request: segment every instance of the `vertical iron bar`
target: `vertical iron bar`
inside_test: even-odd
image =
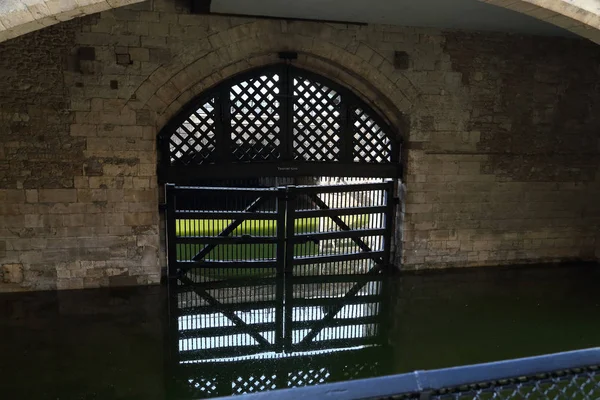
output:
[[[350,113],[352,108],[349,103],[349,99],[345,96],[341,96],[340,111],[341,121],[339,147],[340,145],[340,162],[352,162],[352,147],[353,135],[351,119],[351,115]]]
[[[285,283],[285,319],[284,323],[285,331],[285,341],[284,348],[291,351],[293,340],[292,341],[293,334],[292,324],[293,322],[293,300],[294,296],[293,289],[294,248],[295,224],[295,213],[297,200],[297,196],[295,191],[295,187],[291,186],[286,189],[287,194],[286,199],[286,236],[285,271],[284,275]]]
[[[167,224],[167,258],[168,262],[167,269],[167,274],[169,278],[175,277],[178,273],[177,268],[177,255],[176,232],[176,207],[175,184],[165,184],[166,196],[167,210],[166,214]]]
[[[387,182],[387,186],[385,190],[385,202],[386,208],[384,221],[385,221],[384,245],[383,252],[384,250],[383,261],[384,265],[382,266],[385,272],[391,269],[390,260],[393,232],[393,225],[394,203],[394,185],[392,181]]]
[[[283,122],[282,127],[282,142],[281,144],[283,149],[282,156],[282,160],[287,161],[293,160],[294,156],[293,144],[294,140],[294,125],[293,121],[294,111],[293,109],[294,105],[294,75],[290,67],[286,64],[282,69],[282,93],[281,100],[282,118]]]
[[[343,162],[353,162],[354,157],[353,156],[354,128],[354,116],[352,112],[354,105],[350,102],[351,100],[346,96],[342,97],[342,102],[345,106],[344,113],[344,121],[342,121],[342,125],[343,129],[341,139]]]
[[[380,303],[378,317],[379,325],[379,336],[378,340],[382,343],[393,334],[391,331],[394,323],[398,324],[400,320],[396,320],[394,314],[395,306],[392,302],[395,298],[393,295],[392,283],[390,279],[383,279],[378,286],[379,287]]]
[[[224,251],[225,253],[223,259],[231,259],[231,261],[238,261],[239,257],[236,253],[235,256],[233,253],[236,246],[232,244],[228,244],[224,246]],[[235,211],[241,210],[243,204],[245,199],[246,194],[239,194],[235,196],[234,207]],[[239,236],[245,235],[248,224],[252,225],[254,220],[247,220],[242,222],[240,226],[236,229],[239,229]],[[234,271],[227,271],[226,274],[231,273],[235,276],[239,276],[241,272],[239,265],[232,270]],[[238,249],[240,254],[245,253],[246,246],[242,244],[237,247],[237,251]],[[234,337],[233,341],[237,342],[237,338]],[[235,229],[231,235],[234,236]]]
[[[215,120],[221,122],[214,124],[216,131],[217,154],[219,155],[219,160],[221,163],[225,163],[234,161],[232,156],[233,148],[231,145],[231,132],[232,126],[231,121],[230,98],[230,86],[229,85],[220,89],[215,100]]]
[[[275,343],[276,351],[282,351],[284,347],[284,315],[285,311],[284,306],[285,302],[284,293],[284,286],[286,259],[286,202],[287,192],[285,188],[279,188],[277,192],[277,221],[276,232],[277,236],[276,253],[276,268],[277,272],[276,289],[276,296],[277,302],[275,320]]]

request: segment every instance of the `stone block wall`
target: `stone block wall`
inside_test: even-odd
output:
[[[158,247],[155,129],[131,110],[122,110],[123,100],[119,100],[116,89],[110,89],[110,79],[89,72],[92,62],[78,58],[77,32],[85,26],[81,20],[55,26],[5,43],[0,46],[0,161],[0,291],[30,289],[58,289],[145,284],[159,282]],[[79,78],[106,81],[106,90],[87,97],[76,95],[86,90]]]
[[[586,44],[551,39],[486,37],[484,41],[475,34],[446,33],[443,47],[453,71],[445,75],[447,94],[427,96],[424,116],[413,114],[412,149],[409,153],[408,164],[404,262],[415,267],[472,266],[535,262],[550,262],[571,259],[593,259],[599,224],[598,158],[600,97],[597,93],[599,52],[592,47],[585,51]]]
[[[403,137],[405,145],[403,156],[406,168],[403,224],[399,228],[398,264],[411,269],[597,258],[600,251],[599,168],[599,47],[583,40],[482,33],[443,32],[431,29],[262,20],[188,14],[187,4],[163,0],[155,0],[151,9],[122,8],[63,23],[0,44],[0,291],[74,288],[158,283],[164,262],[158,206],[159,192],[156,177],[156,135],[169,119],[192,98],[223,79],[253,67],[279,62],[277,53],[283,49],[300,53],[295,63],[352,88],[359,96],[372,103]],[[408,54],[408,65],[393,66],[396,51]]]

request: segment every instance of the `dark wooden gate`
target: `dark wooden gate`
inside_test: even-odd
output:
[[[390,264],[394,201],[393,196],[394,182],[389,182],[336,185],[313,185],[264,188],[167,186],[167,221],[169,276],[183,284],[217,281],[224,278],[237,279],[291,275],[302,276],[376,274]]]
[[[181,362],[245,356],[270,352],[289,354],[343,347],[372,345],[380,341],[382,272],[389,268],[394,204],[393,197],[394,183],[387,182],[335,185],[316,185],[261,188],[195,187],[167,186],[167,208],[169,277],[171,298],[172,334],[178,344],[171,350]]]
[[[304,351],[335,347],[341,344],[347,346],[368,344],[369,340],[377,342],[379,332],[373,332],[367,337],[352,337],[352,327],[358,326],[376,329],[381,304],[378,300],[380,293],[381,273],[390,268],[390,259],[394,209],[393,182],[389,182],[342,185],[318,185],[289,187],[287,191],[285,284],[285,325],[287,333],[285,347],[292,351]],[[299,229],[315,218],[320,222],[314,229]],[[345,327],[339,335],[327,335],[328,328]],[[356,315],[352,307],[353,303],[363,308],[362,315]],[[307,289],[318,292],[318,297],[307,298]],[[307,246],[316,246],[314,254],[305,255]]]
[[[254,178],[262,176],[293,176],[400,177],[402,173],[400,160],[401,146],[400,132],[389,125],[380,114],[349,89],[321,76],[286,63],[282,63],[251,70],[224,81],[204,92],[190,102],[161,131],[158,137],[158,145],[160,152],[159,178],[162,183],[191,184],[200,177],[221,178]]]
[[[294,360],[287,361],[284,373],[217,374],[209,377],[225,359],[246,365],[266,354],[288,357],[355,346],[371,346],[381,338],[382,288],[382,272],[390,267],[392,244],[394,183],[383,179],[398,180],[402,174],[400,132],[351,90],[321,76],[294,66],[289,61],[254,69],[221,82],[193,99],[161,131],[158,138],[160,183],[166,184],[166,211],[173,352],[179,363],[203,363],[210,368],[186,381],[191,389],[223,394],[239,393],[325,381],[359,367],[346,360],[342,369],[316,364],[306,371],[296,370]],[[246,183],[237,186],[203,183],[213,180],[245,179]],[[309,184],[322,175],[335,177],[321,185]],[[364,177],[376,177],[379,182],[370,182]],[[348,184],[356,178],[364,183]]]

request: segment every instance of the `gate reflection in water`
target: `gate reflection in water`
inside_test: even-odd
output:
[[[171,319],[171,334],[177,336],[171,358],[175,379],[173,391],[180,398],[195,398],[221,396],[308,385],[381,375],[385,369],[386,352],[385,339],[386,286],[382,274],[372,277],[358,276],[354,279],[329,277],[312,278],[310,283],[301,277],[290,278],[293,295],[285,297],[277,278],[259,280],[240,286],[228,286],[226,282],[198,284],[199,293],[191,291],[179,295],[179,304],[184,299],[185,303]],[[283,311],[292,315],[292,324],[280,326],[282,319],[277,316]],[[347,297],[348,290],[357,285],[361,286],[354,296]]]

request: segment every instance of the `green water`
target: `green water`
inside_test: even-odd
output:
[[[600,346],[600,297],[598,293],[600,266],[567,265],[558,267],[505,267],[402,275],[387,278],[360,294],[374,298],[381,306],[348,305],[346,309],[370,310],[373,320],[359,329],[350,325],[348,339],[333,328],[323,338],[319,350],[296,347],[269,352],[270,357],[260,353],[239,358],[248,351],[244,346],[226,345],[238,359],[229,362],[214,356],[210,364],[181,365],[182,358],[210,359],[211,350],[200,348],[197,353],[183,352],[176,336],[179,325],[168,306],[166,286],[135,288],[0,295],[0,386],[3,399],[165,399],[210,397],[204,387],[214,394],[227,395],[238,390],[234,379],[269,381],[268,385],[276,387],[298,386],[307,383],[327,382],[500,360]],[[229,289],[209,292],[244,319],[250,311],[235,311],[236,301],[254,298],[281,300],[277,294],[284,286],[275,281],[259,289]],[[327,298],[340,298],[352,283],[330,282],[295,286],[294,298],[302,304],[320,304]],[[318,305],[301,311],[317,320],[334,306]],[[205,311],[207,315],[226,320],[218,311]],[[290,334],[301,338],[305,331]],[[264,313],[262,322],[271,321]],[[355,318],[369,318],[360,313]],[[309,378],[302,381],[302,373]]]

